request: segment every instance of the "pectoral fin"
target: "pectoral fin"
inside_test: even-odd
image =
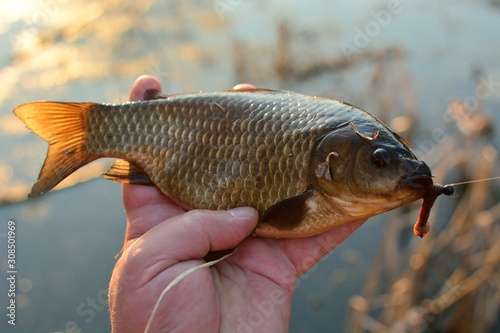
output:
[[[291,229],[300,224],[303,220],[308,208],[306,201],[313,195],[313,190],[311,189],[303,193],[283,200],[278,202],[266,210],[262,216],[261,222],[271,225],[278,229],[285,230]]]
[[[149,177],[140,167],[133,163],[123,160],[117,160],[112,166],[109,171],[103,174],[102,176],[107,179],[112,181],[124,183],[129,184],[154,185],[151,181]]]

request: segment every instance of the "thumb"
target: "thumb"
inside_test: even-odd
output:
[[[227,250],[236,246],[244,240],[254,229],[258,221],[258,212],[252,207],[241,207],[228,211],[193,210],[184,214],[175,216],[157,225],[136,240],[129,248],[129,253],[124,253],[128,260],[132,260],[142,267],[146,261],[155,265],[155,269],[160,271],[182,261],[204,258],[208,252],[213,251]],[[160,260],[162,265],[157,265]]]

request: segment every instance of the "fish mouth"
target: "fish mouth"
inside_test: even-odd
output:
[[[424,162],[418,161],[417,167],[410,172],[408,176],[403,179],[400,184],[400,187],[421,188],[428,188],[432,186],[433,182],[431,173],[430,169]]]

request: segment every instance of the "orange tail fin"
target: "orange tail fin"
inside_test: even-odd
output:
[[[40,173],[37,183],[34,184],[29,197],[37,197],[47,192],[72,173],[82,166],[94,160],[99,157],[88,152],[86,143],[87,135],[87,128],[86,121],[88,113],[95,105],[94,103],[79,103],[47,102],[43,101],[20,105],[14,111],[17,117],[21,119],[30,130],[49,143],[49,147],[45,161]]]

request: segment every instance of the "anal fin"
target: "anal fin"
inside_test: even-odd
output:
[[[154,185],[151,181],[149,177],[144,171],[144,170],[135,164],[124,160],[117,160],[107,172],[102,175],[105,179],[117,182],[129,184]]]

